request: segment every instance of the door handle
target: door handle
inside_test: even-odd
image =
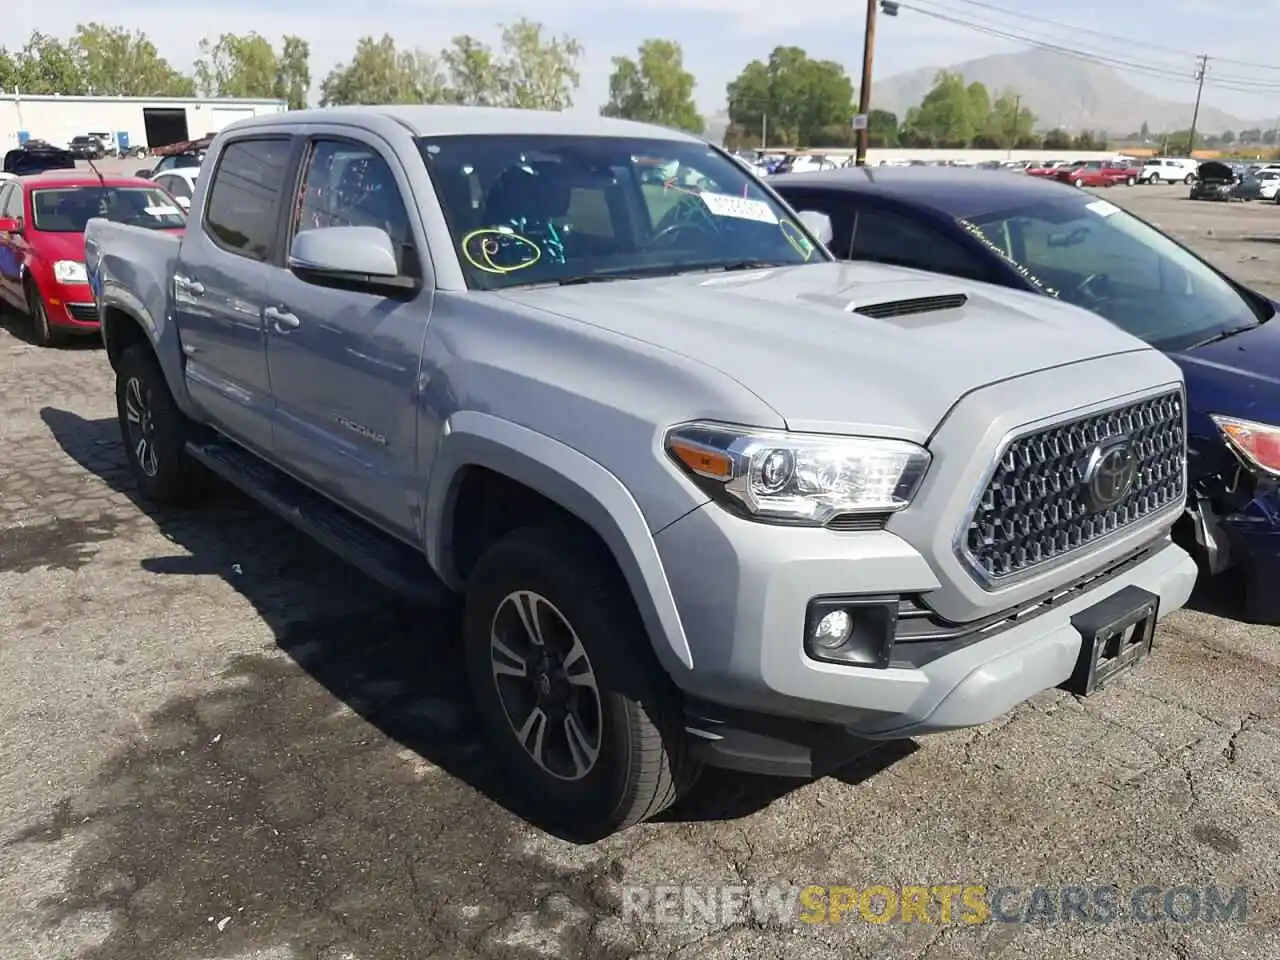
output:
[[[174,279],[175,288],[184,292],[192,296],[201,296],[205,291],[203,284],[184,276],[175,274]]]
[[[302,324],[296,315],[268,305],[263,311],[263,317],[271,322],[277,331],[283,333],[297,328]]]

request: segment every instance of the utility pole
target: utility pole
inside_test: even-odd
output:
[[[869,117],[871,98],[872,73],[878,0],[866,0],[866,13],[861,83],[859,93],[859,114]],[[865,167],[869,138],[869,128],[865,126],[857,131],[856,165]]]
[[[1198,82],[1197,92],[1189,136],[1188,147],[1188,158],[1194,159],[1194,148],[1196,136],[1196,130],[1203,86],[1204,81],[1208,66],[1208,56],[1202,54],[1198,59],[1198,64],[1195,78]]]
[[[767,114],[762,110],[761,121],[761,150],[763,151],[767,149]]]
[[[1012,152],[1016,147],[1018,136],[1018,130],[1020,115],[1021,94],[1015,95],[1015,109],[1012,120],[1011,140],[1009,149],[1007,159],[1011,159]]]

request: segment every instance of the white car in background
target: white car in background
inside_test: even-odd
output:
[[[1138,179],[1139,183],[1148,184],[1173,183],[1181,182],[1187,184],[1194,182],[1199,164],[1194,159],[1178,158],[1150,158],[1143,164]]]
[[[1259,199],[1280,202],[1280,167],[1266,167],[1253,173],[1253,177],[1259,182]]]
[[[189,211],[192,196],[194,192],[195,184],[200,172],[200,167],[171,168],[153,176],[152,182],[164,189],[172,196],[185,213]]]

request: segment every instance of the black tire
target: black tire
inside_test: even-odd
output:
[[[1078,178],[1073,181],[1074,186],[1077,188],[1083,188],[1084,184],[1084,180]]]
[[[116,388],[117,413],[123,441],[131,470],[141,492],[150,501],[163,505],[188,504],[200,498],[206,488],[204,475],[198,463],[186,452],[186,444],[192,433],[192,424],[176,405],[157,361],[147,344],[135,344],[124,350],[117,365]]]
[[[1195,178],[1194,174],[1187,174],[1184,178],[1183,184],[1190,185],[1194,182]]]
[[[1126,178],[1126,186],[1132,187],[1136,185],[1136,179],[1133,175]]]
[[[571,525],[555,523],[515,530],[485,551],[469,579],[465,594],[464,637],[468,677],[482,721],[507,773],[536,819],[563,835],[582,842],[594,841],[654,816],[680,798],[694,783],[700,766],[689,756],[681,705],[672,683],[659,667],[628,587],[604,547]],[[568,680],[571,671],[538,670],[534,681],[528,665],[543,651],[571,646],[575,635],[585,656],[562,658],[587,667],[573,671],[579,685]],[[507,649],[526,651],[524,678],[496,676],[495,658],[513,665],[521,660],[497,657],[493,637],[501,632]],[[545,643],[525,643],[524,619],[517,605],[536,597]],[[540,764],[520,739],[516,726],[530,727],[543,733],[525,739],[564,747],[556,763],[551,750],[539,750],[546,762]],[[584,735],[575,756],[568,737],[570,711]],[[568,706],[554,702],[557,695],[573,698]],[[575,762],[595,752],[590,767]],[[534,711],[543,711],[541,721],[533,722]]]
[[[1154,173],[1146,180],[1148,185],[1160,185],[1162,181],[1161,175]]]
[[[35,344],[46,348],[59,346],[66,342],[66,333],[50,324],[46,305],[38,289],[32,281],[25,284],[28,312],[32,326],[32,336]]]

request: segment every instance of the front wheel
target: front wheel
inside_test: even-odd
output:
[[[45,302],[34,282],[28,280],[27,295],[28,310],[32,323],[34,343],[42,347],[54,347],[63,344],[66,338],[64,332],[51,324]]]
[[[469,681],[484,726],[520,796],[544,822],[576,840],[593,841],[654,816],[674,802],[694,781],[699,766],[688,754],[679,700],[668,678],[658,665],[628,587],[602,547],[570,525],[552,524],[516,530],[486,550],[469,579],[465,595],[464,640]]]
[[[1074,180],[1074,186],[1081,189],[1084,185],[1083,179],[1078,178]]]
[[[1189,174],[1184,177],[1184,184],[1190,185],[1194,182],[1195,178],[1194,174]]]
[[[1150,185],[1160,185],[1161,181],[1161,178],[1159,174],[1153,174],[1148,178],[1147,183]]]
[[[191,423],[178,407],[172,396],[157,360],[145,344],[134,344],[121,353],[117,368],[116,393],[118,420],[130,467],[140,490],[147,499],[162,505],[190,503],[203,491],[203,475],[197,462],[187,453],[186,445],[191,433]]]
[[[1137,182],[1135,176],[1129,176],[1126,180],[1126,186],[1133,187]]]

